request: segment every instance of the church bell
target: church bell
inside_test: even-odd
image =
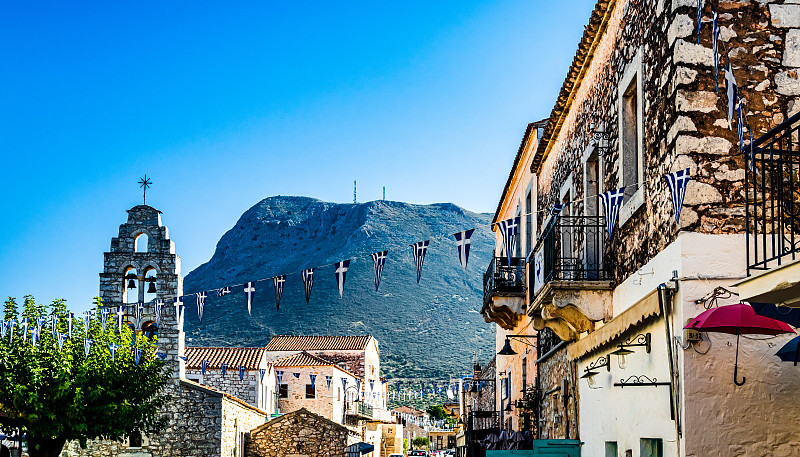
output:
[[[127,288],[130,289],[135,289],[136,287],[134,279],[129,279],[129,280]]]
[[[147,293],[154,293],[158,292],[156,290],[154,281],[151,281],[149,284],[147,291]]]

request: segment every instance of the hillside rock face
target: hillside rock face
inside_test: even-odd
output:
[[[276,334],[373,334],[379,341],[384,376],[405,378],[444,378],[468,372],[473,353],[490,354],[494,346],[494,329],[485,323],[479,313],[482,303],[482,276],[492,254],[494,243],[492,233],[487,226],[491,219],[490,215],[469,212],[453,204],[414,205],[400,202],[376,201],[359,204],[333,204],[310,198],[281,196],[264,199],[244,213],[234,227],[222,237],[211,260],[188,274],[184,282],[185,294],[209,290],[202,323],[198,321],[193,297],[186,297],[187,346],[263,346]],[[472,237],[469,266],[466,272],[461,268],[452,233],[481,226]],[[410,244],[430,239],[420,283],[416,283],[415,270]],[[389,249],[379,291],[375,292],[373,261],[368,254]],[[332,263],[352,258],[347,274],[343,299],[339,297]],[[316,267],[310,303],[306,306],[300,270]],[[274,286],[270,277],[287,274],[280,310],[276,310]],[[256,281],[252,315],[248,315],[245,295],[241,283]],[[213,289],[233,285],[231,294],[219,298]]]

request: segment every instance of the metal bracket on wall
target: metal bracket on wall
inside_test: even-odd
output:
[[[671,384],[668,382],[658,382],[656,378],[652,378],[652,379],[645,375],[635,376],[637,375],[633,375],[628,378],[624,380],[621,379],[619,383],[614,383],[614,386],[622,387],[641,386],[668,386]]]

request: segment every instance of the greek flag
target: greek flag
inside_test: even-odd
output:
[[[143,312],[144,307],[144,303],[140,302],[137,302],[134,308],[135,316],[137,324],[137,328],[141,328],[141,320]]]
[[[103,307],[105,308],[101,308],[101,322],[103,333],[104,335],[105,329],[105,325],[108,317],[110,313],[110,308]]]
[[[9,336],[9,341],[13,341],[15,326],[16,328],[16,320],[12,319],[9,322],[8,326]]]
[[[2,323],[0,323],[0,338],[5,338],[6,336],[9,324],[7,321],[2,321]]]
[[[280,370],[276,370],[276,375],[278,382],[279,385],[282,384],[282,380],[284,372]]]
[[[183,303],[183,298],[181,297],[174,297],[173,301],[174,303],[176,321],[181,323],[184,306]]]
[[[550,210],[550,214],[555,218],[557,218],[563,210],[570,202],[565,202],[567,203],[554,203]]]
[[[625,187],[612,191],[610,191],[600,194],[601,203],[602,202],[607,225],[607,230],[609,235],[609,239],[611,239],[613,235],[613,230],[617,220],[620,207],[621,207],[624,197]]]
[[[374,380],[370,380],[369,383],[370,387],[370,391],[373,391],[374,389]]]
[[[518,230],[520,222],[520,217],[514,217],[497,223],[496,225],[500,230],[503,243],[506,252],[506,256],[508,261],[508,265],[511,265],[513,256],[516,248]]]
[[[327,385],[327,387],[330,391],[332,379],[332,376],[325,376],[326,381]]]
[[[228,368],[228,364],[224,363],[221,364],[221,368],[223,379],[226,375],[227,369]]]
[[[57,334],[57,329],[59,318],[57,315],[51,315],[51,320],[52,334],[55,335]]]
[[[425,256],[429,241],[421,241],[410,245],[412,248],[412,252],[416,269],[416,275],[417,283],[419,283],[421,278],[421,273]]]
[[[67,336],[65,333],[57,333],[57,339],[59,351],[61,351],[63,349],[63,345],[65,340]]]
[[[344,390],[346,390],[347,386],[347,379],[345,378],[341,378],[342,384],[343,391]]]
[[[35,346],[37,345],[39,334],[36,330],[35,328],[33,329],[31,329],[32,345]]]
[[[346,260],[334,263],[336,280],[340,296],[340,299],[342,299],[345,280],[346,278],[346,274],[350,264],[350,260]]]
[[[85,334],[88,335],[89,333],[90,323],[93,312],[90,310],[84,312],[84,320]]]
[[[245,285],[244,289],[243,289],[246,295],[247,299],[247,305],[248,313],[251,314],[251,312],[252,302],[254,297],[255,289],[253,285],[253,282],[247,282]]]
[[[36,320],[36,329],[37,337],[41,336],[41,332],[45,321],[45,317],[41,316],[38,316]]]
[[[371,254],[371,256],[374,262],[374,277],[375,289],[377,293],[380,284],[382,272],[388,252],[389,251],[382,251]]]
[[[27,339],[27,335],[29,328],[29,319],[30,318],[26,317],[22,320],[21,328],[23,336],[24,343]]]
[[[164,305],[164,300],[158,298],[155,302],[154,306],[154,310],[156,318],[156,324],[160,326],[160,322],[163,309]]]
[[[158,358],[162,360],[163,361],[167,359],[167,355],[166,353],[158,352],[156,354]]]
[[[752,130],[748,124],[748,131],[750,143],[749,145],[750,147],[750,160],[748,165],[751,172],[754,171],[755,152],[754,149],[753,141]]]
[[[267,370],[262,368],[260,370],[259,368],[260,380],[263,384],[263,379],[265,374]]]
[[[219,297],[221,297],[230,293],[231,292],[231,288],[229,287],[224,287],[217,290],[218,296]]]
[[[115,358],[115,353],[119,346],[118,345],[114,343],[110,343],[109,346],[110,354],[111,352],[112,362]]]
[[[178,360],[179,359],[185,362],[188,362],[188,357],[186,356],[178,356]]]
[[[310,374],[310,380],[312,387],[316,388],[315,387],[316,374]]]
[[[84,344],[85,356],[88,358],[93,340],[86,338],[83,339]]]
[[[355,390],[360,391],[361,389],[361,381],[360,379],[356,379],[356,385],[357,389]]]
[[[68,313],[67,316],[67,322],[68,336],[71,340],[72,337],[72,333],[73,325],[74,314],[72,313]]]
[[[140,362],[142,351],[140,348],[134,348],[134,351],[135,363],[138,367],[138,365]]]
[[[465,271],[467,269],[470,246],[471,242],[470,241],[471,237],[475,230],[476,229],[469,229],[471,230],[462,231],[454,234],[456,242],[459,258],[460,264]]]
[[[298,372],[292,372],[293,376],[297,379],[299,379],[300,375],[300,373]]]
[[[728,117],[729,127],[732,131],[733,126],[732,122],[736,103],[738,96],[738,90],[736,80],[732,70],[730,58],[728,58],[724,80],[725,81],[726,93],[728,101]]]
[[[701,21],[702,4],[702,0],[697,0],[697,11],[696,15],[697,23],[697,42],[699,45],[700,41]]]
[[[281,299],[284,286],[286,279],[286,275],[280,275],[272,278],[275,291],[276,307],[276,311],[279,310],[280,301]]]
[[[307,305],[309,304],[310,297],[313,285],[313,280],[314,268],[310,268],[302,271],[302,278],[304,285],[305,290],[305,294]]]
[[[207,296],[207,292],[200,292],[196,294],[196,301],[199,319],[200,322],[202,322],[203,313],[204,307],[204,303]]]
[[[125,314],[125,307],[123,306],[118,306],[116,314],[117,315],[118,331],[119,332],[123,331],[122,330],[123,319]]]
[[[716,9],[714,8],[712,3],[713,22],[712,23],[712,50],[714,61],[715,87],[718,92],[718,74],[719,60],[718,41],[720,30],[718,23],[718,17]]]
[[[240,382],[243,381],[245,371],[245,367],[243,366],[239,366],[238,369],[239,374]]]

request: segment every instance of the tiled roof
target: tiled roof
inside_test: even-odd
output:
[[[257,412],[266,417],[269,414],[258,408],[233,395],[221,391],[215,388],[205,385],[196,382],[188,379],[180,379],[180,384],[198,390],[204,391],[218,397],[224,397],[244,407],[246,407]]]
[[[209,362],[208,368],[220,368],[222,363],[227,363],[230,369],[235,369],[242,365],[248,370],[257,370],[266,348],[208,347],[187,347],[185,350],[185,355],[188,359],[186,363],[186,368],[200,368],[202,359]]]
[[[365,350],[372,337],[371,335],[337,336],[303,336],[277,335],[266,345],[266,350],[271,351],[296,351],[319,350]]]
[[[334,362],[315,356],[304,351],[272,362],[275,367],[289,367],[312,366],[337,366]]]

